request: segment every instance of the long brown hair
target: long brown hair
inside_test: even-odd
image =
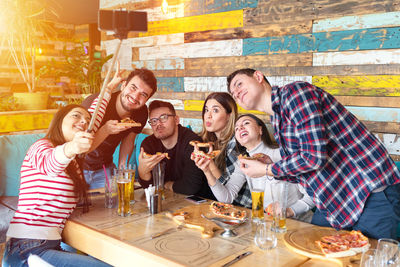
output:
[[[204,103],[202,111],[203,127],[202,131],[200,135],[205,142],[214,142],[214,149],[222,151],[215,159],[216,165],[221,171],[225,171],[226,161],[226,153],[227,145],[230,140],[234,134],[235,122],[238,115],[237,105],[235,101],[229,93],[223,92],[215,92],[208,95]],[[218,139],[214,132],[209,132],[205,129],[204,124],[204,117],[205,109],[207,102],[212,99],[216,100],[220,104],[221,104],[227,114],[230,114],[229,120],[221,134],[220,139]]]
[[[88,201],[87,192],[88,186],[83,176],[83,170],[82,166],[83,162],[83,158],[75,157],[75,160],[71,161],[67,167],[65,171],[72,180],[74,185],[74,192],[79,202],[83,202],[84,213],[88,211]],[[64,135],[62,131],[62,124],[65,117],[72,109],[77,108],[87,109],[79,105],[74,104],[70,104],[58,110],[58,111],[54,116],[51,122],[46,135],[45,138],[49,140],[54,146],[63,145],[66,141]],[[75,166],[74,161],[78,164],[78,168]]]

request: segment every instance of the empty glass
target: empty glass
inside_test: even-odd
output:
[[[271,190],[273,202],[273,218],[275,230],[277,232],[283,233],[287,231],[286,224],[286,212],[288,196],[288,183],[284,182],[278,182],[276,183],[272,183],[271,186]]]
[[[376,267],[378,266],[377,262],[378,264],[377,250],[375,249],[370,249],[364,252],[363,253],[361,258],[360,267]]]
[[[164,186],[165,166],[165,162],[161,161],[153,168],[152,172],[153,182],[156,189],[156,193],[158,193],[161,198],[159,199],[165,199]]]
[[[271,222],[264,221],[260,221],[257,225],[256,231],[254,239],[255,244],[261,249],[266,250],[271,249],[276,247],[277,243],[277,239],[275,233],[271,228],[272,228],[272,226]]]
[[[386,238],[382,238],[378,240],[377,249],[378,264],[376,266],[386,267],[399,266],[400,266],[399,251],[399,243],[397,240]]]

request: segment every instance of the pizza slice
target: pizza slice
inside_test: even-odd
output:
[[[203,142],[192,140],[194,141],[190,141],[189,144],[193,146],[197,146],[196,145],[199,147],[210,147],[214,145],[214,143],[212,142]]]
[[[266,155],[262,153],[257,153],[252,156],[249,156],[241,154],[238,157],[238,159],[242,159],[255,160],[262,160]]]
[[[200,150],[198,150],[191,153],[196,157],[203,157],[211,160],[212,159],[213,159],[220,154],[221,151],[219,150],[213,150],[212,152],[208,153],[206,153]]]
[[[118,124],[118,126],[125,126],[136,127],[140,127],[142,123],[136,122],[133,120],[129,118],[125,118],[121,120]]]
[[[143,156],[146,158],[149,158],[155,155],[165,155],[165,158],[170,159],[169,155],[167,155],[169,154],[165,152],[165,153],[160,152],[156,152],[156,154],[152,155],[154,154],[148,154],[150,153],[143,152]]]
[[[353,230],[351,232],[334,235],[326,236],[321,237],[321,241],[315,241],[318,247],[319,247],[326,257],[341,257],[352,256],[358,253],[363,252],[369,249],[370,245],[367,237],[363,235],[360,231]]]
[[[210,204],[210,209],[214,215],[216,215],[223,218],[234,220],[244,220],[246,217],[246,211],[242,210],[239,209],[230,204],[215,201]]]

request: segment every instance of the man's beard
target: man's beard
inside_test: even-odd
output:
[[[155,130],[154,135],[155,137],[160,140],[164,140],[170,138],[172,135],[173,137],[174,131],[170,132],[172,133],[165,133],[165,132],[161,134],[156,131]]]
[[[131,108],[127,105],[125,104],[128,102],[129,102],[125,94],[123,95],[121,95],[120,98],[120,102],[122,107],[125,111],[130,112],[134,110],[136,110],[139,108]],[[125,99],[125,101],[122,100]]]

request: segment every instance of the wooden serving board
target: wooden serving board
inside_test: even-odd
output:
[[[284,241],[287,247],[291,250],[297,253],[308,257],[313,258],[334,262],[343,267],[359,266],[360,263],[361,253],[359,253],[353,256],[337,258],[332,258],[326,257],[315,243],[315,241],[320,240],[323,236],[340,234],[348,232],[343,230],[337,232],[334,228],[312,226],[306,228],[291,230],[287,232],[284,236]],[[368,239],[372,247],[375,245],[376,241],[371,239]]]
[[[201,230],[201,234],[203,238],[210,238],[214,236],[214,232],[222,228],[217,225],[213,222],[202,217],[201,218],[202,213],[208,217],[216,217],[216,215],[213,215],[210,209],[210,202],[205,203],[193,205],[185,207],[175,211],[173,215],[182,213],[183,212],[187,212],[187,214],[184,221],[185,227],[195,229]],[[180,225],[183,221],[178,220],[179,216],[178,217],[174,217],[174,221]],[[235,207],[241,210],[243,209],[239,207]]]

